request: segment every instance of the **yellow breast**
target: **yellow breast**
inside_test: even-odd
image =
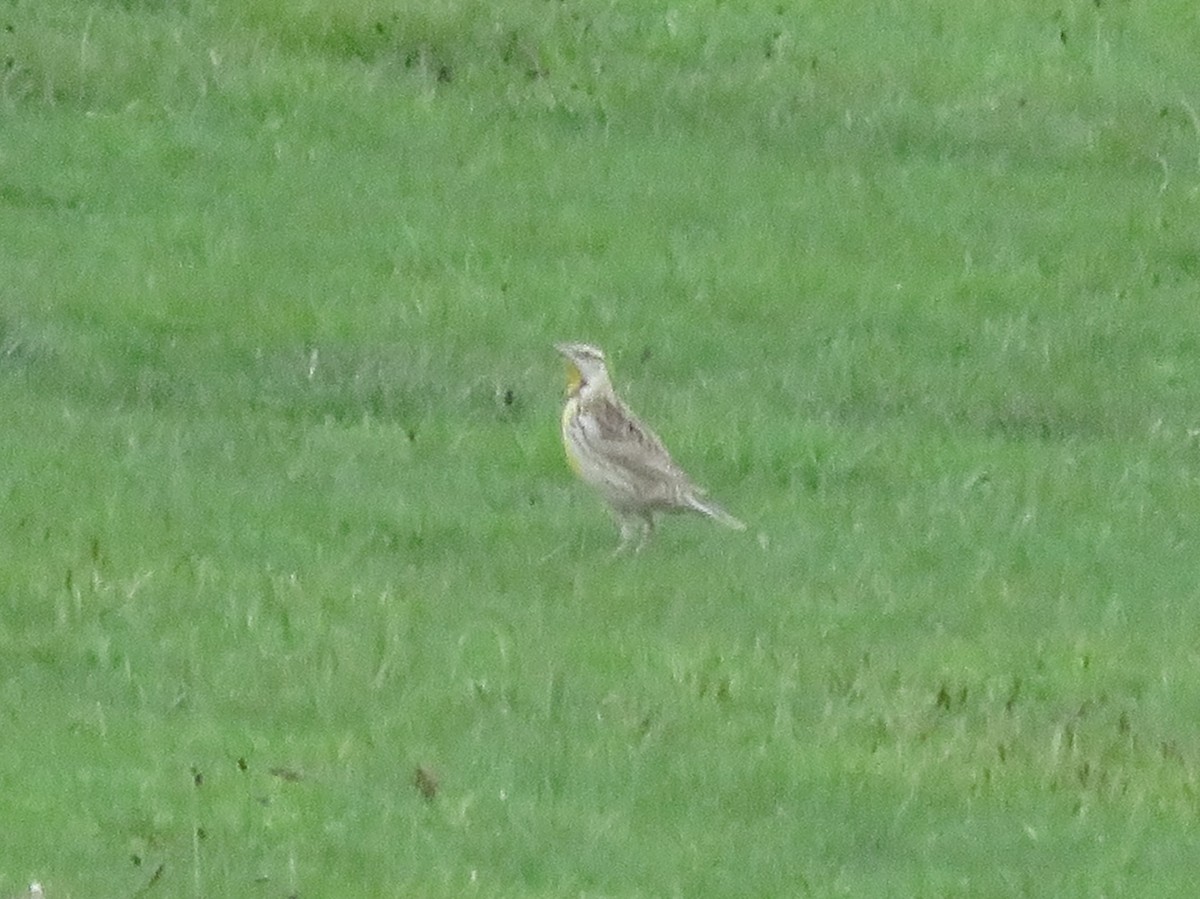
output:
[[[581,475],[581,467],[577,456],[577,452],[570,435],[571,422],[576,414],[578,406],[578,397],[572,396],[564,406],[561,419],[561,427],[563,443],[568,463],[576,475]]]

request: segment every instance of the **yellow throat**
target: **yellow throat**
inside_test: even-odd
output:
[[[575,396],[578,392],[582,384],[582,376],[578,368],[574,363],[567,361],[566,365],[567,371],[567,390],[568,396]]]

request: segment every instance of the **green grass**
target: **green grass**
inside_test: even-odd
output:
[[[1200,20],[1190,3],[805,4],[540,2],[4,0],[0,15],[0,417],[5,451],[0,473],[0,896],[42,881],[48,896],[1007,896],[1184,895],[1193,890],[1200,826],[1200,498],[1200,118]],[[608,350],[619,386],[701,482],[751,528],[738,535],[689,519],[667,521],[643,555],[611,559],[617,530],[564,466],[556,432],[563,377],[552,343],[590,339]],[[419,765],[439,781],[431,799],[413,783]]]

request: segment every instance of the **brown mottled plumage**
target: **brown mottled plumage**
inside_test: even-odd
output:
[[[620,400],[612,386],[602,350],[587,344],[562,344],[555,346],[568,362],[568,398],[562,414],[562,433],[568,460],[576,474],[599,492],[614,512],[621,530],[621,549],[628,545],[635,533],[641,532],[636,549],[643,547],[653,529],[655,512],[694,511],[735,529],[744,529],[744,524],[713,503],[674,461],[658,436]]]

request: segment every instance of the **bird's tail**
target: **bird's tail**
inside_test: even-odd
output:
[[[686,498],[690,508],[705,515],[726,526],[736,530],[744,530],[747,526],[741,521],[727,512],[716,503],[704,497],[699,496],[693,493]]]

